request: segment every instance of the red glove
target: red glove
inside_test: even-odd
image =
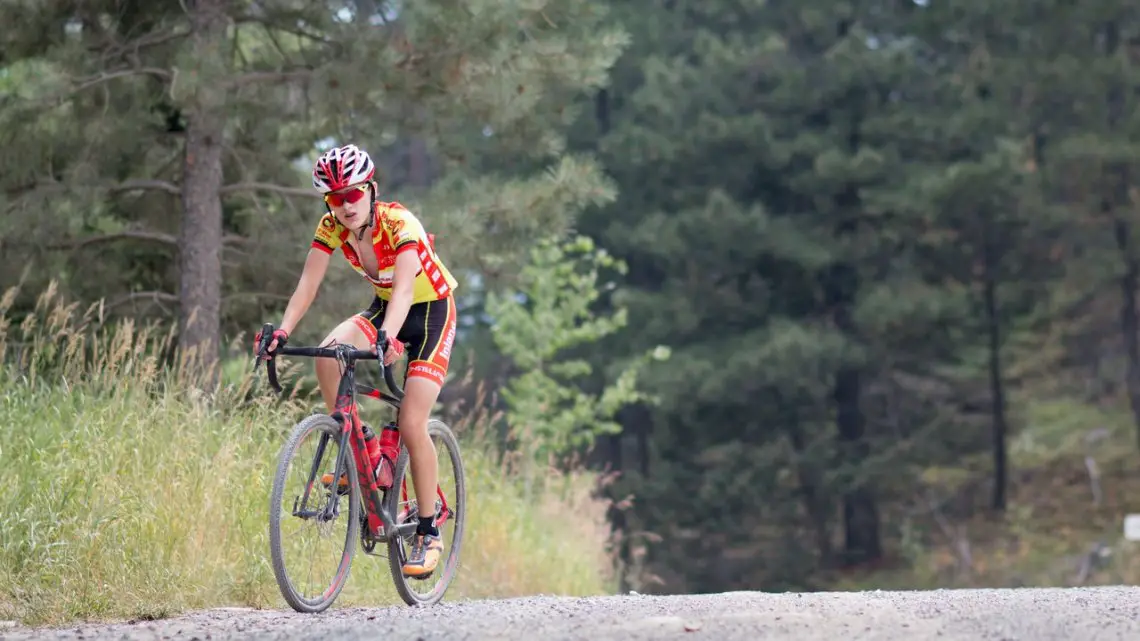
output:
[[[272,335],[272,339],[267,348],[267,355],[271,358],[278,347],[286,345],[288,338],[288,334],[285,330],[277,329]],[[254,345],[254,352],[257,356],[262,338],[261,332],[259,331],[255,334]]]
[[[393,336],[387,336],[387,342],[385,348],[383,361],[386,366],[389,365],[400,357],[404,351],[404,344],[395,337]]]

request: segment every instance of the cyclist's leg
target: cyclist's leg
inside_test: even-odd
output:
[[[350,344],[359,349],[367,349],[374,344],[377,332],[375,328],[383,316],[385,305],[383,300],[377,296],[369,308],[343,321],[332,330],[321,343],[322,347],[334,344]],[[336,394],[341,375],[339,362],[332,358],[317,358],[316,363],[316,373],[321,393],[330,414],[335,406]]]
[[[456,312],[454,298],[428,303],[425,312],[423,339],[411,343],[408,356],[409,362],[399,420],[401,435],[409,450],[411,473],[417,500],[420,521],[413,546],[403,570],[406,575],[421,576],[433,572],[442,555],[443,547],[438,530],[434,525],[436,489],[438,484],[437,453],[427,431],[428,420],[445,380],[456,331]]]

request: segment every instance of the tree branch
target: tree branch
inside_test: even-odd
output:
[[[269,292],[239,292],[237,293],[229,294],[222,297],[223,304],[237,300],[246,301],[250,299],[269,299],[288,302],[292,296],[281,294],[277,294]]]
[[[159,190],[176,195],[181,195],[181,188],[177,185],[167,181],[152,179],[138,179],[136,180],[129,180],[107,187],[108,190],[114,192],[120,191],[143,190]]]
[[[108,72],[104,72],[94,76],[78,81],[78,86],[73,87],[71,91],[73,93],[78,92],[113,79],[135,75],[150,75],[165,80],[170,80],[173,74],[168,70],[160,68],[150,67],[140,67]]]
[[[163,191],[175,195],[181,195],[181,188],[177,185],[168,181],[156,179],[134,179],[107,185],[97,185],[89,187],[57,181],[51,181],[43,183],[36,183],[7,190],[7,196],[19,196],[39,190],[50,192],[64,191],[70,189],[102,189],[112,193],[124,191],[143,190],[154,190]]]
[[[90,245],[111,242],[123,239],[145,240],[178,247],[178,239],[174,236],[166,233],[141,230],[127,230],[125,231],[91,236],[84,238],[58,242],[54,244],[46,245],[46,249],[79,249]],[[235,235],[227,235],[223,238],[223,242],[231,244],[241,244],[246,242],[246,238]]]
[[[177,240],[174,236],[160,232],[153,232],[138,230],[129,230],[121,232],[99,235],[47,245],[47,249],[78,249],[89,245],[103,243],[123,239],[130,239],[145,240],[164,244],[177,245]]]
[[[288,15],[280,22],[271,21],[263,17],[248,15],[236,16],[233,20],[235,24],[254,23],[262,25],[267,32],[273,30],[308,39],[321,44],[328,45],[335,44],[335,41],[327,37],[307,31],[296,24],[301,15]]]
[[[266,23],[261,23],[260,25],[265,33],[277,50],[282,59],[292,64],[292,62],[289,55],[281,44],[274,31]]]
[[[286,195],[308,197],[320,197],[319,193],[311,189],[291,187],[268,183],[254,181],[229,184],[220,188],[219,194],[227,194],[248,191],[264,191]],[[176,195],[181,194],[181,188],[177,185],[167,181],[148,179],[139,179],[126,181],[106,188],[110,191],[123,191],[151,189],[164,191]]]
[[[125,304],[141,299],[148,300],[156,305],[168,314],[172,314],[172,310],[163,305],[164,302],[178,302],[179,298],[177,295],[161,291],[136,291],[121,296],[106,304],[105,310],[110,310]]]
[[[163,291],[149,290],[131,292],[118,297],[106,304],[106,309],[112,309],[133,301],[142,300],[153,302],[167,312],[172,312],[161,304],[165,302],[179,303],[178,295]],[[236,301],[246,301],[253,299],[265,298],[282,301],[287,301],[291,298],[287,295],[277,294],[267,292],[240,292],[222,296],[222,303],[226,304]]]
[[[320,193],[310,188],[291,187],[271,183],[251,181],[223,185],[219,190],[220,195],[254,191],[259,191],[275,193],[283,195],[316,198],[322,197]],[[133,179],[101,187],[110,192],[117,192],[139,190],[152,190],[163,191],[173,195],[180,195],[182,191],[180,186],[168,181],[156,179]],[[42,185],[34,185],[8,190],[7,195],[16,196],[39,189],[63,190],[70,186],[59,182],[54,182]]]
[[[299,69],[286,71],[256,71],[239,74],[228,79],[222,84],[228,89],[235,89],[252,84],[268,82],[288,82],[296,80],[307,80],[311,78],[313,73],[313,69]]]
[[[73,79],[71,87],[50,95],[27,101],[24,106],[30,109],[39,109],[46,105],[58,106],[64,103],[72,96],[89,88],[101,85],[114,79],[138,75],[149,75],[169,82],[173,77],[172,71],[155,67],[132,67],[113,71],[103,72],[96,75],[80,79]]]
[[[270,183],[256,182],[243,182],[223,186],[219,192],[223,194],[247,191],[266,191],[291,196],[319,198],[321,194],[312,189],[300,188],[283,186]]]
[[[122,43],[118,43],[105,54],[112,57],[130,53],[137,54],[141,48],[156,46],[174,40],[188,36],[191,32],[187,31],[172,30],[168,32],[154,32],[144,35],[133,41]],[[94,51],[99,48],[90,46],[89,51]]]

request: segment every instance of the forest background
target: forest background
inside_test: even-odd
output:
[[[471,465],[473,526],[456,596],[636,591],[685,592],[1116,583],[1140,581],[1140,557],[1121,532],[1124,516],[1140,507],[1140,325],[1136,300],[1140,283],[1140,8],[1118,0],[1028,2],[833,0],[475,0],[422,2],[254,0],[0,2],[0,355],[4,360],[0,482],[24,490],[0,497],[0,615],[32,621],[163,612],[210,603],[274,603],[264,552],[266,482],[287,427],[317,404],[309,362],[292,365],[292,398],[278,402],[251,373],[250,338],[263,322],[279,322],[323,207],[309,180],[313,158],[334,143],[356,142],[377,158],[382,197],[406,204],[425,224],[460,284],[457,350],[438,412],[460,430]],[[308,343],[369,302],[369,288],[336,256],[325,285],[291,342]],[[386,589],[382,570],[355,570],[347,599],[371,600]],[[129,596],[110,600],[98,585]]]

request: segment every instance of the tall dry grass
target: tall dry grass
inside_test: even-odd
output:
[[[277,400],[249,373],[229,377],[210,394],[188,393],[199,375],[191,361],[174,359],[173,336],[156,326],[139,327],[127,321],[105,324],[98,305],[83,310],[62,300],[51,287],[39,297],[34,312],[16,324],[9,313],[16,291],[8,291],[0,301],[0,427],[0,617],[35,625],[73,620],[160,617],[190,609],[226,605],[283,608],[268,560],[268,494],[278,451],[292,425],[311,411],[314,399],[300,396]],[[546,594],[589,595],[613,591],[613,565],[606,551],[605,505],[590,497],[596,481],[590,473],[550,474],[529,491],[478,427],[485,418],[474,414],[459,426],[468,481],[468,524],[460,573],[448,599]],[[350,579],[338,605],[398,604],[384,560],[358,552]]]

